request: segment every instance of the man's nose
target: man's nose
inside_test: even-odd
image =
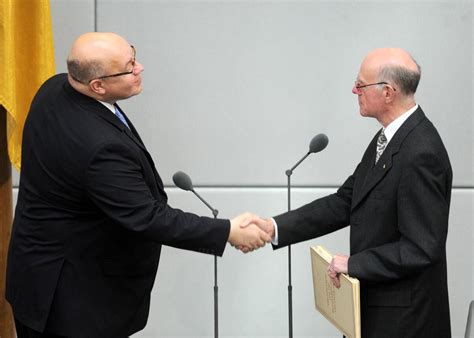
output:
[[[143,71],[144,69],[144,65],[137,61],[135,62],[135,66],[133,70],[135,75],[137,75]]]

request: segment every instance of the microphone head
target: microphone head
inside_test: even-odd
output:
[[[324,134],[321,133],[313,137],[313,138],[310,143],[309,148],[309,153],[316,153],[321,151],[326,148],[326,147],[328,143],[328,137]]]
[[[174,174],[172,178],[175,185],[179,188],[186,191],[192,191],[193,189],[193,185],[190,177],[185,173],[181,171],[179,171]]]

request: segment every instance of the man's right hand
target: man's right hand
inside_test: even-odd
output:
[[[228,241],[233,246],[245,253],[249,252],[262,247],[267,243],[271,242],[271,237],[260,225],[256,223],[257,221],[261,223],[262,221],[257,215],[246,213],[236,217],[231,220],[231,227]]]
[[[270,237],[270,243],[275,234],[275,227],[272,218],[264,219],[254,214],[248,213],[240,216],[243,216],[240,222],[240,228],[245,229],[245,228],[257,226]],[[246,253],[254,250],[247,246],[238,245],[240,246],[234,246],[239,250]]]

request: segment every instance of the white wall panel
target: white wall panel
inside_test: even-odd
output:
[[[14,211],[16,207],[16,205],[18,194],[18,190],[17,188],[13,188],[12,193],[13,210]]]
[[[464,333],[469,305],[471,300],[474,300],[474,229],[474,190],[461,189],[453,191],[450,213],[450,220],[447,245],[448,279],[452,329],[453,335],[460,335]]]
[[[94,8],[94,0],[51,0],[51,9],[53,28],[55,52],[56,68],[57,72],[67,72],[66,60],[73,41],[81,34],[87,32],[94,31],[94,23],[95,19]]]
[[[313,135],[324,131],[330,139],[328,148],[300,169],[295,183],[305,185],[338,185],[353,171],[368,143],[378,128],[376,121],[359,117],[356,97],[350,91],[361,61],[367,51],[379,46],[401,46],[412,52],[421,65],[423,73],[417,99],[440,131],[452,159],[456,185],[474,186],[471,165],[473,148],[472,127],[472,2],[460,1],[441,2],[431,1],[402,2],[346,1],[129,1],[99,0],[98,5],[98,30],[115,31],[123,35],[137,47],[138,57],[145,64],[144,91],[140,96],[124,102],[124,109],[138,127],[166,182],[177,168],[199,173],[199,185],[280,185],[285,183],[284,172],[304,154]]]
[[[14,187],[18,187],[19,183],[19,176],[20,178],[19,171],[18,173],[14,166],[12,166],[12,184]]]

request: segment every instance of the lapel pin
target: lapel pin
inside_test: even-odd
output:
[[[383,164],[383,169],[387,168],[386,167],[386,164]]]

